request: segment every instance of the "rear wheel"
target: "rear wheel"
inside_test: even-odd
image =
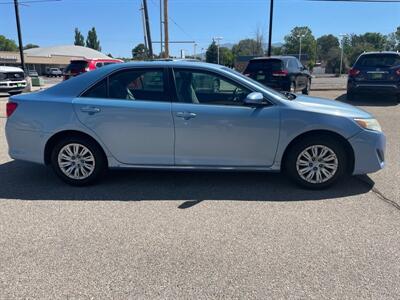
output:
[[[310,189],[321,189],[332,185],[345,175],[345,171],[347,167],[347,157],[342,144],[333,138],[319,135],[304,138],[291,147],[286,157],[285,168],[288,174],[297,184]]]
[[[346,96],[347,100],[351,101],[355,100],[355,96],[356,96],[354,91],[348,90],[347,89],[347,93]]]
[[[312,80],[308,79],[307,86],[302,90],[302,94],[307,95],[309,95],[311,86],[311,81]]]
[[[92,184],[101,176],[106,168],[106,159],[101,149],[97,144],[90,140],[82,137],[68,137],[57,143],[53,149],[51,157],[51,162],[53,169],[58,176],[65,182],[72,185],[81,186]]]
[[[294,81],[292,82],[291,83],[289,88],[289,92],[294,93],[296,92],[296,85]]]

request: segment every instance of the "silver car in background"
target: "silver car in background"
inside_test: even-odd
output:
[[[232,70],[222,66],[195,62],[161,61],[110,65],[71,79],[41,92],[12,97],[7,106],[6,134],[9,147],[9,153],[12,158],[50,165],[61,179],[70,184],[83,185],[92,183],[100,177],[107,168],[150,168],[154,169],[283,171],[296,182],[307,188],[324,188],[349,174],[364,174],[380,170],[384,165],[385,139],[378,122],[368,113],[350,105],[335,101],[288,93],[282,94],[272,90]]]

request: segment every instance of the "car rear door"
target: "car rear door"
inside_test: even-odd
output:
[[[230,167],[268,167],[273,164],[277,147],[279,135],[279,110],[277,106],[273,105],[262,107],[252,107],[243,105],[243,99],[252,91],[226,77],[216,73],[203,70],[175,68],[174,73],[177,93],[176,100],[172,105],[172,109],[175,125],[175,164],[179,166],[207,166]]]
[[[118,161],[125,164],[142,165],[174,165],[174,130],[168,84],[164,69],[156,68],[141,69],[133,68],[119,71],[102,80],[82,95],[74,100],[74,107],[80,121],[96,134]]]

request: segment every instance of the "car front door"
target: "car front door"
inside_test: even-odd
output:
[[[174,145],[174,129],[168,87],[164,69],[138,69],[134,68],[120,71],[113,74],[99,82],[80,97],[74,99],[74,108],[79,119],[85,126],[92,130],[118,161],[125,164],[144,165],[173,165],[174,161],[173,153]]]
[[[279,136],[279,108],[273,104],[262,107],[252,107],[244,105],[243,99],[252,91],[224,75],[208,71],[193,69],[183,69],[175,68],[174,73],[176,92],[176,100],[172,105],[172,109],[175,126],[175,164],[179,166],[208,166],[231,167],[268,167],[273,164]]]

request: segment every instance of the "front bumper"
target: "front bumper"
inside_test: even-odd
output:
[[[0,81],[0,92],[8,92],[17,91],[21,91],[26,88],[27,84],[28,83],[24,80],[22,81]]]
[[[353,175],[357,175],[371,173],[376,172],[380,170],[384,167],[385,163],[385,159],[386,139],[385,135],[381,132],[372,131],[364,129],[348,140],[353,148],[354,152],[354,166]]]

